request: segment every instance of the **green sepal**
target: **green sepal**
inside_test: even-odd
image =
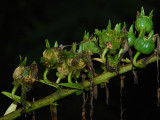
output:
[[[88,40],[89,38],[89,32],[87,32],[85,31],[83,38],[83,40]]]
[[[76,42],[72,44],[72,51],[75,52],[76,52],[76,48],[77,46]]]
[[[60,83],[59,85],[70,88],[81,89],[83,89],[83,86],[79,84],[75,83],[69,84],[71,83]]]
[[[78,53],[82,53],[83,49],[83,47],[84,46],[80,45],[78,51]]]
[[[54,48],[58,47],[58,42],[56,41],[54,45]]]
[[[144,8],[142,6],[141,8],[141,15],[142,17],[145,16]]]
[[[152,20],[153,14],[153,10],[152,10],[149,15],[149,19]]]
[[[126,22],[123,23],[123,28],[126,28]]]
[[[134,34],[133,31],[133,24],[132,24],[129,30],[128,34]]]
[[[50,45],[48,39],[45,40],[46,44],[46,48],[49,49],[50,47]]]
[[[27,58],[26,56],[22,62],[22,57],[23,56],[19,55],[20,61],[20,65],[21,65],[25,66],[27,62]]]
[[[129,30],[128,35],[128,43],[131,48],[133,46],[136,39],[135,34],[133,32],[133,24],[132,24]]]
[[[109,20],[107,28],[107,30],[111,30],[111,21]]]
[[[114,29],[117,34],[119,34],[121,30],[121,23],[118,24],[117,23]]]
[[[154,30],[152,30],[148,35],[148,39],[146,40],[152,42],[153,37],[154,33]]]

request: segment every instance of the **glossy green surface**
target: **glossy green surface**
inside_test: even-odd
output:
[[[149,54],[154,51],[155,47],[155,41],[152,41],[154,33],[153,30],[152,30],[149,35],[147,39],[145,36],[140,36],[140,37],[136,39],[134,46],[136,50],[144,54]]]
[[[153,10],[151,11],[149,16],[145,16],[144,10],[142,6],[140,16],[138,13],[137,18],[135,22],[135,27],[138,32],[139,30],[139,32],[144,30],[147,34],[148,33],[152,30],[153,26],[152,18],[153,14]]]

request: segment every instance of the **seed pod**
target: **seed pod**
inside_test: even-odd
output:
[[[14,80],[21,79],[25,68],[24,66],[19,66],[14,70],[13,77]]]
[[[41,59],[41,64],[42,62],[45,66],[46,64],[46,67],[50,68],[54,68],[57,64],[59,61],[59,50],[55,48],[48,48],[50,49],[46,49],[43,53],[43,57]]]
[[[28,66],[26,67],[22,65],[18,66],[15,70],[13,74],[13,79],[17,81],[17,82],[30,84],[34,83],[37,78],[38,68],[37,64],[35,63],[37,62],[34,62],[30,65],[32,66]]]
[[[59,65],[57,69],[58,71],[59,72],[65,75],[68,75],[69,73],[68,65],[65,63],[61,63],[63,64]]]
[[[144,10],[142,6],[140,15],[137,15],[137,18],[135,22],[135,27],[138,32],[143,31],[143,30],[147,33],[148,33],[152,30],[153,26],[153,21],[152,20],[153,14],[153,10],[151,11],[149,16],[145,16]]]
[[[155,47],[155,39],[153,42],[152,38],[153,40],[154,31],[153,30],[149,33],[148,38],[145,36],[144,37],[144,32],[142,32],[142,33],[136,40],[134,45],[135,49],[141,53],[145,54],[149,54],[154,51]]]
[[[81,58],[79,62],[76,66],[77,69],[82,69],[87,65],[85,63]]]
[[[85,62],[81,59],[80,59],[74,58],[76,59],[67,59],[67,63],[69,67],[74,66],[77,68],[75,69],[82,69],[86,66]]]

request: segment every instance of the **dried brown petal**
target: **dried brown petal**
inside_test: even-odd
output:
[[[64,63],[62,64],[57,68],[58,72],[63,73],[61,74],[68,75],[69,74],[69,70],[67,65],[68,64]]]
[[[21,78],[25,68],[24,66],[18,66],[14,71],[13,75],[13,79],[17,79]]]

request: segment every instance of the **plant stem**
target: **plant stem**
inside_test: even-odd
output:
[[[108,50],[108,48],[106,47],[103,52],[102,55],[102,60],[104,64],[106,63],[106,59],[105,56]]]
[[[141,54],[138,50],[138,53],[137,51],[133,59],[133,63],[135,67],[140,68],[146,67],[145,66],[145,65],[141,63],[137,63],[137,59],[140,55]]]
[[[16,83],[18,84],[15,84],[12,90],[12,99],[17,102],[19,101],[15,98],[15,93],[20,85],[20,83]]]
[[[58,77],[56,81],[57,84],[59,84],[61,80],[61,77]]]
[[[55,83],[48,80],[47,77],[48,72],[49,74],[50,69],[48,68],[46,68],[43,75],[44,81],[49,84],[52,84],[55,88],[59,88],[58,84]]]
[[[73,84],[72,79],[72,71],[71,71],[68,76],[68,82],[69,84]]]
[[[51,104],[52,103],[61,99],[75,93],[75,92],[79,90],[77,89],[58,89],[57,91],[46,97],[36,101],[32,103],[30,107],[26,108],[26,113],[30,112],[37,109]],[[94,84],[98,84],[106,82],[108,83],[110,81],[108,80],[116,76],[117,76],[116,72],[107,72],[105,73],[104,73],[94,78]],[[5,116],[0,117],[0,120],[12,120],[20,116],[21,116],[22,108],[21,108]],[[132,70],[132,65],[131,63],[126,65],[125,65],[121,67],[120,68],[119,74],[122,74]],[[156,55],[154,56],[148,61],[147,61],[145,65],[152,63],[156,61]],[[90,82],[86,80],[81,84],[85,87],[88,87],[90,84]],[[144,59],[140,59],[142,60],[137,61],[137,64],[141,63]],[[160,61],[160,58],[159,59]]]

